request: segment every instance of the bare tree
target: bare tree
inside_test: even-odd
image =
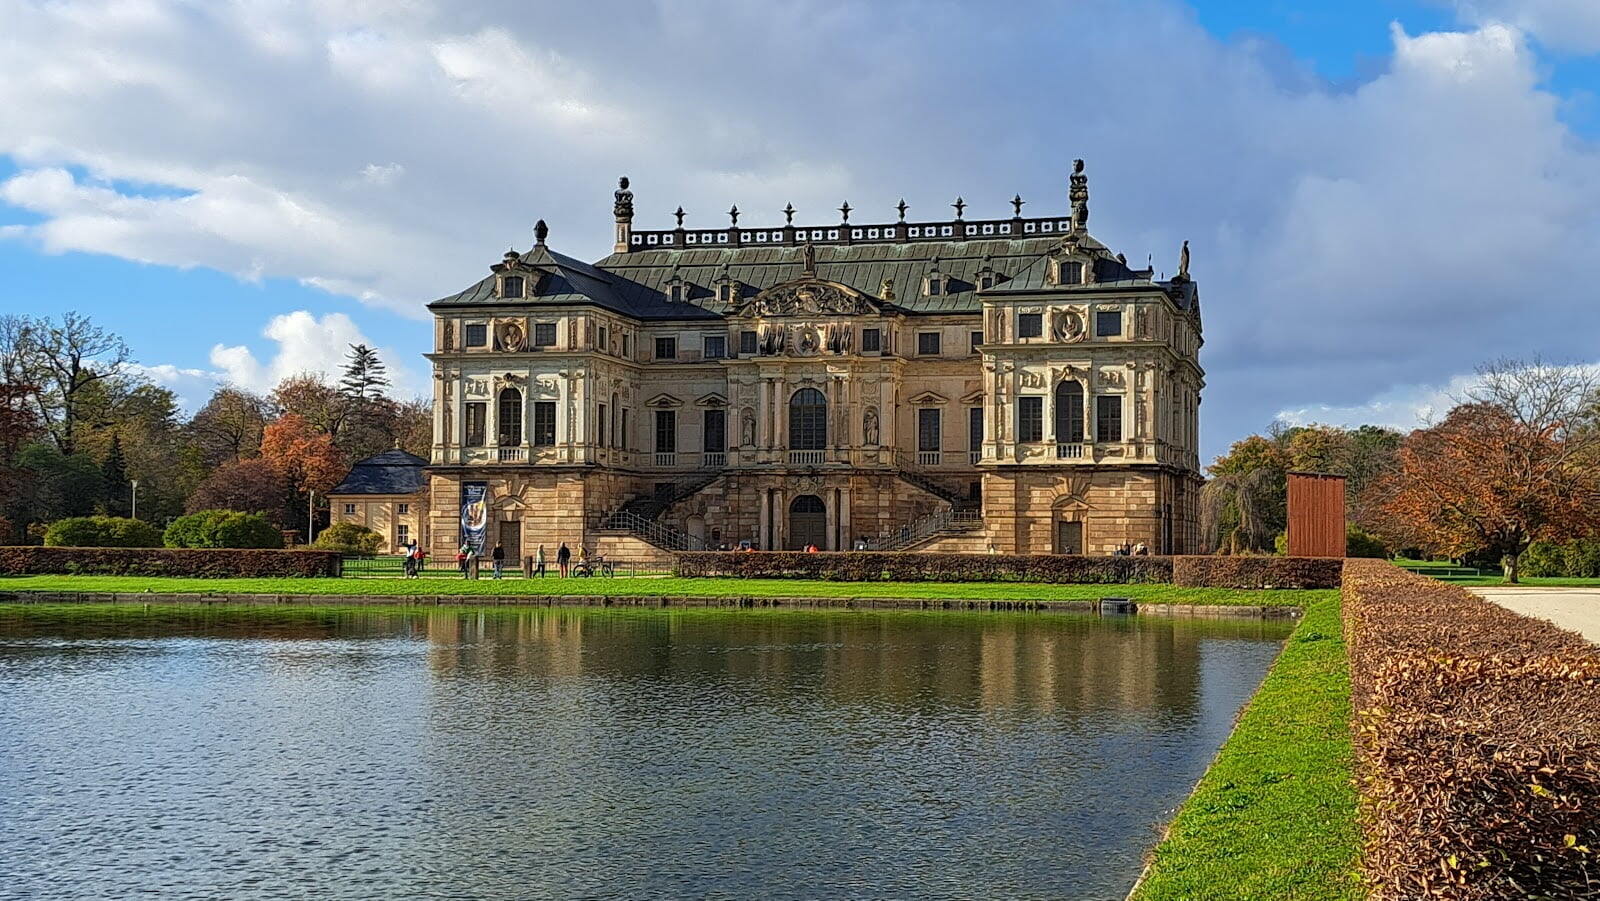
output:
[[[33,387],[31,399],[39,418],[62,453],[71,454],[75,449],[80,397],[87,387],[123,374],[130,360],[129,348],[121,338],[93,324],[91,318],[69,310],[58,322],[45,318],[7,316],[0,324],[0,369],[6,372],[7,380]]]

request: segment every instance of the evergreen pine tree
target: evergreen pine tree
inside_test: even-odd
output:
[[[108,514],[116,516],[127,516],[130,505],[130,485],[127,477],[125,456],[120,443],[120,432],[113,431],[107,455],[100,467],[104,483],[104,506]]]
[[[382,390],[389,385],[385,364],[374,349],[364,344],[352,344],[350,348],[344,373],[340,386],[343,393],[353,399],[376,399],[382,395]]]

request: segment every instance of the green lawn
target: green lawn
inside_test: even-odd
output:
[[[1317,599],[1336,596],[1337,591],[1249,590],[1189,588],[1170,585],[1058,585],[1012,582],[962,583],[910,582],[848,582],[776,579],[686,578],[555,578],[523,580],[460,580],[235,578],[219,579],[69,575],[0,576],[0,591],[64,591],[110,593],[252,594],[321,596],[342,595],[403,598],[421,596],[510,596],[611,595],[744,597],[895,598],[1016,601],[1089,601],[1108,596],[1128,597],[1147,604],[1184,603],[1214,605],[1258,605],[1301,606]]]
[[[1356,877],[1359,847],[1352,769],[1348,667],[1336,592],[1314,600],[1214,763],[1179,812],[1165,841],[1155,851],[1152,869],[1134,897],[1140,901],[1163,899],[1356,899],[1364,897]]]
[[[1482,575],[1460,575],[1446,574],[1447,569],[1460,569],[1448,561],[1424,561],[1404,559],[1396,559],[1394,563],[1441,581],[1464,586],[1496,586],[1506,584],[1500,572],[1486,572]],[[1600,578],[1546,577],[1522,576],[1517,584],[1542,587],[1600,587]]]

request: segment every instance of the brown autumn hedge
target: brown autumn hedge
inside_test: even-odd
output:
[[[1016,581],[1054,583],[1170,583],[1172,566],[1170,557],[1098,557],[1047,555],[1012,555],[873,552],[685,552],[677,555],[676,574],[687,577],[792,578],[838,581],[936,581],[945,582]]]
[[[1344,560],[1339,558],[1255,556],[1214,556],[1184,555],[1173,558],[1173,582],[1179,586],[1248,589],[1323,589],[1340,587]]]
[[[1374,899],[1600,898],[1600,651],[1577,635],[1486,602],[1457,587],[1406,572],[1381,561],[1353,559],[1345,564],[1343,604],[1351,674],[1356,764],[1365,848],[1363,865]]]
[[[106,548],[3,546],[0,550],[0,575],[58,574],[129,575],[216,578],[239,577],[332,577],[340,574],[340,554],[333,551],[242,549]]]
[[[930,581],[953,582],[998,581],[1093,584],[1168,583],[1191,587],[1249,588],[1325,588],[1338,586],[1342,561],[1304,558],[1227,558],[1154,556],[1130,557],[1049,555],[948,554],[880,552],[685,552],[677,555],[676,574],[685,577],[800,578],[839,581]]]

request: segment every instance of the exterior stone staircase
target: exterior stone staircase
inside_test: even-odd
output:
[[[670,492],[659,492],[629,500],[615,511],[602,516],[596,526],[599,531],[613,531],[629,533],[650,544],[667,551],[705,550],[707,546],[703,540],[658,522],[659,516],[672,505],[699,492],[720,478],[721,474],[710,474],[675,483]]]
[[[866,540],[867,549],[877,551],[897,551],[911,549],[918,545],[940,539],[958,536],[970,536],[981,532],[983,523],[980,512],[975,509],[950,509],[929,513],[886,534]]]

